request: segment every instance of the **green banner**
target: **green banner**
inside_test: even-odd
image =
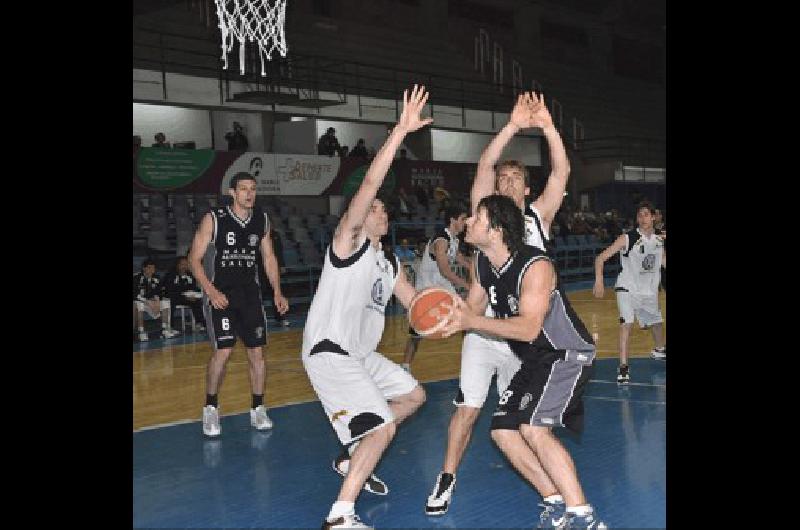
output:
[[[199,150],[189,149],[155,148],[142,148],[138,156],[137,174],[143,185],[153,188],[168,189],[179,188],[188,184],[201,177],[214,161],[215,151],[208,149]]]
[[[364,164],[353,170],[346,178],[341,192],[343,196],[350,197],[358,190],[366,175],[366,173],[369,168],[369,164]],[[394,171],[390,168],[379,191],[385,193],[393,193],[395,186],[395,176]]]

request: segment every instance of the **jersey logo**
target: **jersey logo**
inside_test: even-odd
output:
[[[532,401],[533,397],[530,393],[526,393],[521,399],[520,405],[519,408],[520,411],[524,410],[529,406]]]
[[[255,234],[250,234],[249,237],[249,245],[252,246],[256,246],[258,242],[258,236]]]
[[[642,262],[642,269],[646,271],[649,271],[653,269],[655,264],[656,256],[653,254],[648,254],[644,259]]]
[[[332,415],[331,417],[331,421],[334,422],[340,417],[345,416],[348,414],[347,410],[340,410]]]
[[[513,295],[509,294],[507,300],[509,308],[512,314],[517,314],[518,312],[518,301]]]
[[[262,326],[260,326],[255,329],[256,338],[257,337],[258,339],[262,338],[264,330]]]
[[[378,305],[384,305],[383,298],[384,290],[383,283],[382,279],[379,278],[373,285],[372,290],[372,300]]]

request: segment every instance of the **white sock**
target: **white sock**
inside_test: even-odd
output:
[[[582,517],[587,515],[593,512],[591,505],[587,504],[583,505],[571,507],[567,507],[566,512]]]
[[[162,321],[162,329],[165,329],[165,331],[168,327],[167,323],[163,323]]]
[[[543,498],[543,502],[551,504],[559,503],[563,503],[563,497],[559,494],[555,494],[550,496]]]
[[[332,507],[327,518],[328,521],[331,521],[339,517],[347,515],[354,514],[354,502],[336,501],[332,506]]]
[[[139,326],[138,329],[140,333],[143,332],[144,332],[144,328],[143,326]]]
[[[356,449],[360,443],[360,440],[348,446],[348,452],[351,457]]]

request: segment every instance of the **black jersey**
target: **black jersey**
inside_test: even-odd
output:
[[[155,274],[149,278],[142,272],[140,272],[133,275],[133,296],[134,300],[143,301],[149,300],[155,297],[161,297],[164,293],[164,289],[159,279]]]
[[[236,216],[230,206],[212,208],[210,212],[213,224],[212,239],[205,256],[205,272],[216,287],[228,287],[258,282],[258,272],[257,259],[262,239],[269,228],[269,221],[266,214],[259,208],[254,208],[247,219],[241,219]]]
[[[595,355],[595,345],[586,328],[571,306],[559,285],[550,293],[550,304],[539,335],[531,342],[507,339],[512,351],[523,361],[536,361],[543,358],[550,358],[554,355],[583,364],[591,363]],[[496,318],[506,318],[518,316],[521,285],[524,274],[535,261],[545,259],[552,262],[551,258],[542,250],[533,246],[526,245],[512,256],[498,271],[484,254],[479,251],[476,265],[478,278],[489,298],[489,302]]]

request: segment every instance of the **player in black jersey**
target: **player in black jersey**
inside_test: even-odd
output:
[[[203,432],[208,436],[220,435],[219,413],[217,395],[225,373],[225,368],[236,339],[236,335],[240,336],[247,349],[252,392],[251,425],[260,430],[272,428],[272,422],[267,415],[263,400],[265,381],[265,364],[261,347],[266,344],[267,324],[261,297],[256,254],[261,253],[267,276],[274,289],[274,302],[280,313],[288,311],[288,302],[280,289],[280,274],[269,234],[270,226],[266,214],[254,206],[256,194],[256,181],[252,175],[241,171],[231,179],[229,192],[233,199],[232,205],[214,208],[204,216],[194,238],[189,257],[191,270],[204,292],[203,305],[208,331],[215,351],[208,363],[206,405],[203,410]]]
[[[445,329],[445,336],[464,330],[474,330],[504,338],[523,363],[500,398],[492,423],[492,438],[519,472],[527,478],[534,471],[542,474],[536,479],[537,487],[560,494],[566,502],[566,513],[559,520],[551,520],[552,527],[583,528],[606,529],[607,525],[596,520],[591,506],[586,501],[571,457],[551,431],[554,426],[564,426],[579,433],[583,426],[582,394],[590,376],[595,355],[595,344],[558,285],[556,273],[550,257],[539,248],[524,245],[524,221],[518,207],[507,196],[491,195],[481,200],[474,215],[467,220],[466,241],[479,248],[476,263],[476,281],[472,285],[466,302],[457,299],[451,319]],[[487,305],[491,304],[495,317],[491,318],[483,316]]]

